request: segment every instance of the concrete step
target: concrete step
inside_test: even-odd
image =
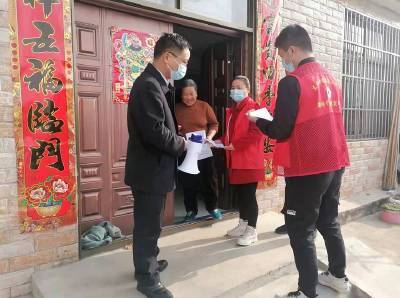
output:
[[[369,190],[371,191],[364,192],[356,196],[353,196],[349,198],[340,200],[339,212],[339,216],[338,221],[343,225],[356,220],[375,213],[381,210],[380,206],[384,203],[388,201],[392,193],[380,190]]]
[[[236,246],[236,239],[230,239],[226,237],[226,231],[237,225],[237,219],[220,222],[216,224],[163,237],[159,241],[161,252],[159,259],[167,259],[170,265],[167,271],[162,274],[162,281],[174,294],[175,298],[241,298],[271,282],[282,277],[296,272],[293,262],[293,256],[288,237],[274,234],[275,228],[283,224],[284,220],[282,215],[272,212],[260,215],[258,224],[259,242],[246,248]],[[81,260],[67,266],[40,271],[34,274],[32,283],[34,298],[60,298],[69,297],[89,298],[109,297],[128,298],[144,297],[136,291],[136,283],[133,277],[134,271],[131,252],[120,249],[114,251]],[[382,201],[387,195],[383,192],[373,192],[369,196],[365,195],[363,200],[360,196],[354,199],[343,200],[340,208],[343,222],[347,222],[374,212],[378,201]]]
[[[386,257],[371,248],[359,240],[353,237],[345,238],[347,261],[347,268],[346,273],[354,286],[356,297],[365,298],[369,297],[376,298],[389,298],[400,297],[400,267]],[[319,262],[321,267],[326,270],[328,266],[327,254],[322,237],[318,237],[316,242]],[[385,239],[378,239],[375,241],[385,241]]]
[[[298,283],[298,277],[297,272],[284,277],[277,279],[266,285],[251,292],[246,294],[243,298],[274,298],[276,294],[282,295],[296,290]],[[358,297],[354,295],[354,293],[345,294],[341,294],[327,287],[318,284],[317,288],[317,292],[321,298],[354,298]]]
[[[228,230],[237,225],[237,220],[231,220],[206,227],[188,231],[161,238],[159,244],[161,251],[160,259],[166,258],[170,265],[166,272],[162,274],[162,281],[174,294],[175,298],[243,297],[240,293],[247,292],[252,282],[261,278],[269,281],[287,274],[294,268],[289,265],[294,261],[287,236],[279,236],[274,233],[274,229],[283,224],[283,217],[275,213],[267,213],[259,217],[259,242],[249,247],[243,248],[236,245],[236,239],[230,239],[224,236]],[[33,282],[35,298],[57,298],[76,297],[83,298],[116,297],[121,298],[144,297],[135,290],[136,284],[133,277],[134,271],[131,252],[120,250],[110,253],[89,258],[64,267],[56,268],[39,272],[34,275]],[[235,293],[229,294],[233,288]]]

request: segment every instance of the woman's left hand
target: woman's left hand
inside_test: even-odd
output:
[[[235,151],[235,149],[232,143],[228,146],[224,148],[227,150],[234,151]]]

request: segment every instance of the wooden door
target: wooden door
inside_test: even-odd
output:
[[[210,93],[211,105],[220,124],[220,128],[217,137],[222,136],[226,131],[226,108],[230,107],[232,103],[229,95],[231,82],[234,76],[235,69],[234,64],[234,46],[232,41],[228,41],[220,44],[213,45],[210,51],[210,74],[211,80]],[[224,150],[215,150],[216,170],[217,170],[219,194],[219,208],[228,210],[233,207],[229,185],[229,181],[228,172],[226,164],[226,155]]]
[[[124,171],[128,138],[127,123],[127,104],[113,104],[112,97],[112,86],[111,41],[110,28],[113,26],[138,32],[160,35],[164,32],[172,32],[172,25],[167,23],[147,19],[106,9],[75,2],[76,46],[78,75],[79,135],[80,192],[81,196],[81,218],[82,232],[104,220],[109,221],[121,229],[123,234],[128,235],[132,233],[133,225],[133,208],[134,200],[130,188],[124,184]],[[173,223],[173,194],[169,194],[167,202],[164,225]]]

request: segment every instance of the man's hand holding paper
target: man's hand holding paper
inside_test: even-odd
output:
[[[261,109],[255,110],[254,109],[249,111],[246,115],[249,120],[250,121],[255,123],[258,119],[264,119],[272,122],[273,118],[265,107]]]
[[[212,141],[214,140],[207,139],[206,138],[205,143],[210,145],[211,147],[215,148],[224,149],[225,147],[220,140]]]

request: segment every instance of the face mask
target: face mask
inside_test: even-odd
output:
[[[175,71],[170,68],[171,70],[171,79],[174,80],[180,80],[185,77],[187,69],[186,65],[180,64],[172,57],[173,58],[175,62],[179,64],[179,66],[177,71]]]
[[[288,51],[287,51],[285,56],[282,60],[282,64],[286,71],[289,72],[294,72],[295,70],[295,66],[294,68],[293,62],[289,63],[288,65],[285,61],[285,59],[287,55]],[[293,61],[293,57],[292,60]]]
[[[236,89],[234,90],[230,90],[230,95],[232,99],[236,102],[240,102],[244,100],[245,98],[244,90],[240,90]]]

